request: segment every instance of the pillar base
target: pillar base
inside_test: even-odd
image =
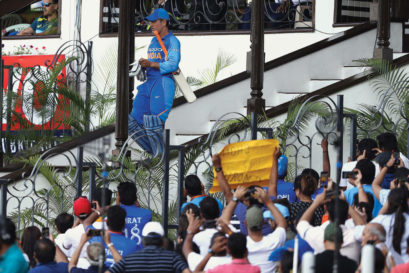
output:
[[[393,59],[393,49],[389,48],[375,48],[374,51],[373,58],[376,59],[383,59],[391,62]]]
[[[254,112],[258,114],[264,114],[265,110],[265,99],[261,98],[254,97],[247,100],[247,115],[250,115],[251,112]]]

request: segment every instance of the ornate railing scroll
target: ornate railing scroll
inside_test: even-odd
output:
[[[43,150],[56,145],[59,141],[57,135],[61,137],[72,135],[69,127],[70,109],[62,90],[69,86],[73,87],[79,94],[86,94],[87,99],[89,99],[91,75],[92,71],[91,51],[92,45],[86,46],[78,41],[68,41],[60,46],[52,57],[44,56],[24,56],[20,58],[22,63],[12,63],[3,68],[8,81],[7,94],[3,96],[2,115],[6,119],[5,134],[5,152],[9,154],[21,150],[31,148],[34,144],[47,139],[47,142],[42,143]],[[27,65],[33,62],[33,57],[39,60],[36,65]],[[20,131],[17,135],[16,130]]]
[[[316,97],[311,97],[302,103],[297,112],[294,119],[287,120],[282,126],[278,126],[277,131],[275,135],[279,138],[283,146],[282,148],[284,153],[289,159],[289,177],[291,181],[298,175],[300,170],[304,168],[313,168],[313,162],[320,162],[322,158],[317,158],[316,150],[321,150],[316,148],[320,146],[323,138],[328,139],[328,143],[332,146],[336,145],[337,138],[336,134],[337,106],[335,102],[330,98],[326,98],[316,101]],[[314,121],[314,127],[307,125]],[[318,153],[321,157],[323,153]]]
[[[163,7],[167,10],[170,17],[170,29],[179,32],[193,32],[232,31],[245,31],[250,29],[251,7],[251,1],[245,0],[209,0],[205,1],[199,0],[185,1],[187,0],[168,0],[164,1],[150,0],[148,1],[140,1],[136,4],[135,15],[137,32],[145,32],[150,31],[148,23],[145,19],[151,12],[152,8],[157,7]],[[313,8],[313,1],[293,1],[284,1],[264,0],[265,30],[282,29],[290,29],[297,27],[311,28],[312,24]],[[117,33],[119,24],[119,1],[115,0],[102,0],[102,33]],[[295,26],[295,22],[300,24]]]

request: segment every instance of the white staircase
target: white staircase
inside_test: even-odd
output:
[[[333,44],[329,46],[268,70],[264,74],[264,80],[263,97],[266,101],[266,110],[292,100],[296,97],[310,93],[329,86],[366,71],[369,68],[360,66],[355,60],[372,57],[374,44],[376,37],[376,28],[347,39]],[[250,79],[248,78],[199,98],[196,102],[190,104],[186,103],[173,108],[165,126],[171,129],[171,144],[180,145],[208,133],[216,120],[225,113],[236,112],[246,115],[247,111],[246,106],[247,100],[250,96]],[[407,54],[400,52],[402,48],[402,24],[392,24],[391,31],[391,47],[395,49],[394,58],[398,58]],[[338,37],[331,37],[327,40],[335,39]]]

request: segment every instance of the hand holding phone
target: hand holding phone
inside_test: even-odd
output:
[[[328,184],[328,172],[321,172],[320,178],[320,182],[319,187],[321,187],[326,188]]]

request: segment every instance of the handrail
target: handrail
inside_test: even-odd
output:
[[[376,23],[368,22],[359,25],[353,28],[340,33],[322,40],[290,53],[265,63],[264,71],[268,71],[275,68],[311,54],[323,49],[351,38],[376,28]],[[231,85],[245,80],[250,78],[250,74],[244,71],[230,77],[207,86],[200,89],[194,92],[197,98],[199,98],[215,92],[226,87]],[[176,107],[188,102],[186,100],[183,96],[175,99],[173,104],[175,108]]]
[[[311,101],[315,101],[334,94],[349,87],[356,85],[365,81],[371,76],[374,76],[376,73],[372,71],[365,71],[350,77],[328,86],[322,88],[310,93],[304,95],[300,97],[300,100],[305,100],[312,97]],[[290,105],[291,101],[289,101],[276,106],[271,108],[265,112],[267,118],[271,119],[287,112]],[[409,64],[409,54],[393,60],[393,65],[400,66]],[[189,147],[196,145],[200,143],[202,139],[206,139],[209,134],[205,134],[201,136],[185,143],[184,146]],[[241,128],[237,129],[237,127],[233,127],[225,133],[227,135],[238,132]]]
[[[355,36],[376,28],[376,23],[364,23],[354,28],[350,29],[328,38],[268,62],[265,65],[265,71],[273,69],[279,66],[290,62]],[[46,157],[53,154],[63,153],[114,132],[116,126],[113,124],[98,129],[94,131],[58,145],[42,153]],[[306,99],[313,96],[317,96],[314,100],[333,94],[345,88],[364,81],[370,73],[364,72],[343,80],[333,85],[328,86],[301,97]],[[246,72],[242,72],[228,78],[195,91],[196,97],[202,97],[206,95],[217,91],[234,83],[248,79],[251,76]],[[2,177],[0,179],[9,179],[12,181],[21,178],[21,174],[28,173],[31,167],[20,164],[15,164],[0,168],[0,171],[6,172],[14,169],[13,172]],[[284,113],[288,110],[290,102],[286,102],[266,111],[266,117],[272,118]],[[404,56],[394,60],[394,64],[401,65],[409,63],[409,56]],[[208,136],[206,134],[184,144],[185,147],[190,147],[199,143],[201,139]],[[185,97],[180,97],[174,100],[174,108],[186,103]],[[238,128],[232,128],[228,133],[232,133],[237,132]]]
[[[56,154],[60,154],[83,145],[87,143],[103,137],[112,133],[115,131],[115,124],[111,124],[103,127],[96,130],[80,136],[51,148],[44,152],[38,152],[33,155],[38,155],[43,154],[44,158]],[[6,166],[0,169],[0,171],[4,172],[13,171],[5,176],[0,177],[0,179],[8,179],[12,182],[23,177],[21,175],[30,173],[32,166],[28,166],[22,163],[14,163]]]

